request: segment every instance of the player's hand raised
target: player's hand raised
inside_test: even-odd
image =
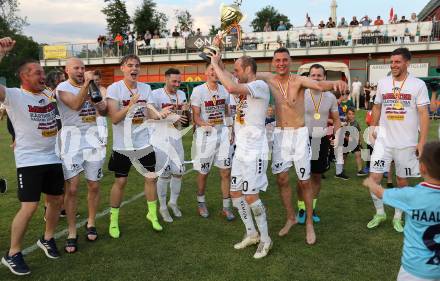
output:
[[[16,41],[11,39],[10,37],[5,37],[0,39],[0,55],[5,55],[11,51],[15,45]]]
[[[347,83],[341,80],[337,80],[339,81],[334,81],[333,86],[333,90],[337,92],[344,93],[347,91],[348,87]]]

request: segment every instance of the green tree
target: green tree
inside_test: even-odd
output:
[[[170,32],[166,28],[168,20],[167,16],[163,13],[156,10],[156,3],[152,0],[143,0],[143,2],[140,6],[136,8],[135,13],[133,18],[134,28],[138,33],[143,33],[148,30],[152,35],[156,29],[162,34],[167,34]]]
[[[220,28],[213,25],[211,25],[211,26],[208,33],[210,35],[208,36],[213,36],[217,35],[219,30],[220,30]]]
[[[175,11],[177,22],[177,26],[178,30],[182,31],[187,28],[190,32],[193,32],[193,29],[194,21],[191,14],[190,14],[188,10],[177,10]]]
[[[119,0],[104,0],[104,2],[108,2],[107,6],[100,11],[106,16],[107,28],[111,36],[114,38],[118,33],[124,36],[130,31],[130,26],[131,21],[126,8],[125,1]]]
[[[256,13],[255,17],[250,24],[253,29],[254,32],[262,32],[264,29],[265,24],[268,20],[272,30],[276,30],[278,26],[280,21],[283,21],[289,30],[292,26],[288,17],[287,16],[280,13],[272,6],[268,5],[257,12]]]
[[[18,0],[0,0],[0,16],[6,23],[9,29],[13,32],[21,32],[23,26],[27,25],[27,23],[26,18],[23,18],[17,15],[17,14],[19,10],[19,4]]]
[[[14,49],[1,61],[0,66],[0,77],[6,77],[7,87],[19,86],[20,82],[16,74],[18,67],[22,62],[30,59],[37,60],[39,59],[39,45],[29,37],[17,33],[16,26],[11,28],[9,24],[4,17],[0,17],[0,38],[6,37],[10,37],[17,42],[16,43]]]

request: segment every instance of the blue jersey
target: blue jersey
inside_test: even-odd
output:
[[[406,271],[420,278],[431,279],[440,279],[440,186],[430,184],[423,182],[414,187],[396,188],[385,190],[383,200],[385,204],[401,209],[405,212],[404,244],[403,248],[402,265]]]

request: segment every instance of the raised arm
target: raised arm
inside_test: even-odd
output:
[[[341,80],[335,81],[316,81],[307,77],[302,76],[298,76],[299,82],[300,80],[302,88],[307,88],[323,92],[328,91],[334,91],[345,92],[347,89],[347,83]]]
[[[71,109],[77,111],[79,111],[83,105],[87,97],[89,88],[90,82],[93,78],[93,73],[92,71],[88,71],[84,73],[84,78],[85,80],[83,85],[82,86],[78,95],[73,95],[75,94],[65,91],[59,91],[58,90],[57,95],[62,102]]]
[[[232,79],[232,77],[229,72],[228,72],[220,66],[221,60],[220,54],[212,54],[211,59],[211,63],[216,73],[218,78],[221,82],[222,84],[230,94],[245,96],[250,95],[249,90],[245,84],[240,84],[236,82]]]
[[[16,42],[9,37],[5,37],[0,39],[0,63],[3,58],[8,53],[12,50]],[[6,97],[6,89],[5,87],[0,85],[0,102],[4,102],[4,101]]]
[[[257,80],[262,80],[266,82],[267,84],[275,75],[269,72],[257,72],[256,77]]]

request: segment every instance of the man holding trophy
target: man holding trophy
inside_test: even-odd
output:
[[[221,62],[220,49],[222,37],[228,33],[232,27],[237,27],[243,16],[239,8],[240,3],[236,1],[234,5],[223,6],[221,12],[222,30],[215,38],[212,46],[205,48],[201,57],[210,60],[219,80],[229,93],[238,97],[237,111],[235,117],[236,149],[232,165],[231,178],[231,194],[233,206],[237,208],[246,229],[246,235],[242,241],[234,245],[235,249],[239,250],[258,243],[260,243],[253,257],[259,259],[268,255],[273,243],[269,235],[265,206],[259,197],[260,190],[265,191],[268,185],[267,176],[268,146],[265,134],[265,119],[270,97],[269,87],[264,81],[256,80],[257,65],[254,59],[248,56],[243,56],[234,63],[234,73],[237,79],[233,78],[231,74],[225,70]],[[256,230],[251,213],[255,219],[259,232]]]

